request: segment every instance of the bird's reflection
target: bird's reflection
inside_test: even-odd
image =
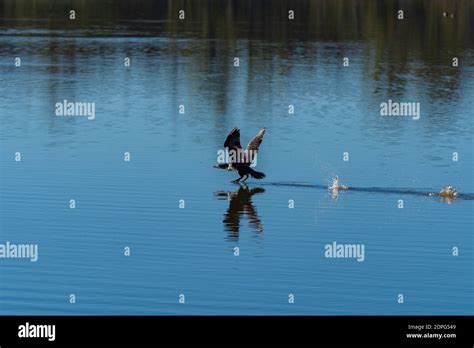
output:
[[[451,204],[455,203],[456,197],[441,197],[441,201],[444,203],[449,204]]]
[[[228,233],[229,240],[233,241],[237,241],[239,237],[240,221],[243,216],[246,216],[249,226],[258,233],[263,232],[263,226],[255,208],[252,202],[252,196],[266,191],[262,188],[257,187],[249,189],[246,185],[240,185],[240,187],[236,192],[226,191],[219,191],[214,194],[219,199],[225,199],[229,200],[229,205],[223,220],[224,228]]]

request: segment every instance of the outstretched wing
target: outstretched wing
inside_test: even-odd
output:
[[[237,150],[241,149],[240,138],[240,130],[236,127],[231,130],[231,131],[227,137],[227,138],[224,144],[224,147],[229,148],[229,150]]]
[[[249,159],[251,163],[254,159],[258,151],[260,145],[263,139],[265,132],[265,128],[261,128],[263,129],[260,129],[256,136],[251,140],[247,146],[246,150],[249,156]]]

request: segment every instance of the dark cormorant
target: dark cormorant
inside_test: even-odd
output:
[[[250,176],[256,179],[261,179],[265,177],[264,173],[253,170],[251,167],[252,162],[256,159],[257,152],[265,134],[265,128],[260,129],[256,136],[249,142],[246,149],[242,149],[240,142],[240,130],[237,128],[233,128],[229,134],[224,144],[224,146],[229,153],[229,163],[221,163],[214,166],[216,168],[225,169],[237,172],[240,176],[237,180],[231,181],[234,183],[239,183],[242,178],[244,178],[243,183]]]

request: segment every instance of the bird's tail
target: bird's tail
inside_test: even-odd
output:
[[[250,174],[252,178],[258,179],[262,179],[265,178],[265,174],[261,172],[256,171],[251,168],[249,168],[249,174]]]

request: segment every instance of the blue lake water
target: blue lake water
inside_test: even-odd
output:
[[[0,38],[0,242],[39,244],[38,262],[21,259],[0,259],[0,314],[473,314],[473,247],[474,185],[473,174],[474,46],[464,44],[456,48],[462,64],[457,70],[449,66],[452,52],[443,52],[425,61],[408,49],[404,60],[376,53],[390,51],[390,44],[363,40],[294,40],[283,45],[271,41],[240,38],[232,41],[188,36],[124,34],[113,28],[97,37],[79,30],[60,31],[31,27],[2,30]],[[264,126],[266,130],[256,169],[267,174],[264,180],[249,179],[245,187],[230,183],[237,175],[213,168],[228,131],[239,126],[244,145]],[[96,118],[55,116],[55,104],[64,100],[96,102]],[[380,103],[390,100],[421,103],[421,118],[380,116]],[[365,260],[325,258],[325,246],[334,242],[364,244]],[[455,185],[462,195],[453,201],[426,195],[448,185]],[[335,194],[326,188],[336,173],[343,184],[356,188]],[[350,57],[350,67],[341,66],[344,56]],[[131,67],[124,67],[123,59],[131,56]],[[21,67],[14,67],[14,57],[21,57]],[[69,209],[69,199],[76,199],[76,209]],[[124,161],[124,151],[131,153],[131,162]],[[69,294],[76,294],[76,304],[69,303]],[[131,256],[124,256],[124,247],[131,247]],[[185,305],[178,302],[179,294],[185,294]],[[287,114],[289,104],[294,105],[295,114]],[[234,57],[240,57],[240,67],[234,67]],[[288,304],[288,294],[293,294],[296,302]],[[399,293],[404,295],[404,304],[397,303]],[[15,152],[21,152],[21,162],[15,161]],[[179,114],[179,105],[185,105],[185,114]],[[459,256],[453,256],[453,247],[459,247]],[[234,256],[234,247],[240,248],[240,256]],[[453,152],[458,152],[459,161],[453,161]]]

